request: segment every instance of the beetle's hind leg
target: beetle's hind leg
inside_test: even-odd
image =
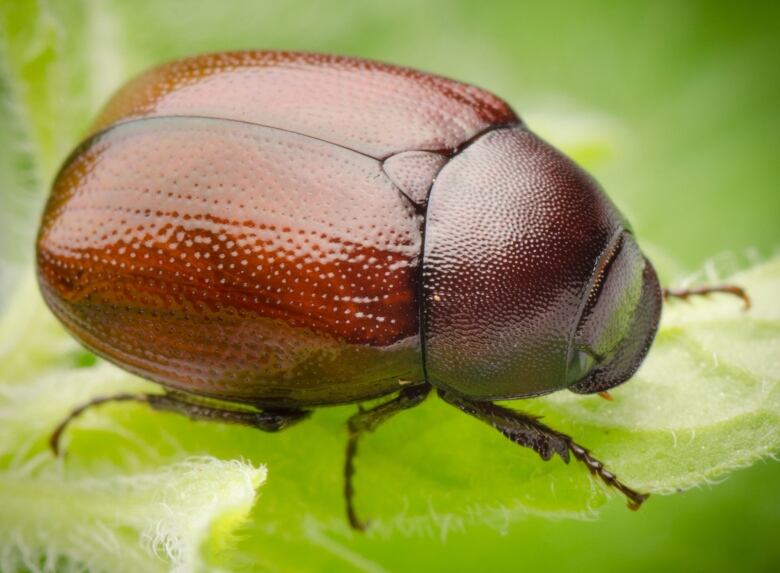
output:
[[[447,402],[455,406],[464,412],[490,425],[498,430],[506,437],[517,444],[533,449],[545,462],[557,454],[567,463],[571,455],[576,459],[584,463],[590,472],[608,485],[618,490],[626,496],[629,508],[636,511],[650,495],[641,493],[625,485],[584,447],[578,444],[569,436],[552,429],[539,421],[537,417],[526,414],[491,403],[467,400],[441,390],[438,394]]]
[[[268,432],[280,431],[308,417],[311,413],[307,410],[295,409],[265,409],[259,410],[250,406],[197,397],[177,392],[168,392],[164,394],[123,393],[117,395],[96,398],[74,409],[68,416],[64,418],[51,434],[49,444],[55,455],[60,455],[61,451],[60,443],[63,432],[73,420],[89,409],[106,403],[130,401],[149,404],[155,410],[174,412],[185,415],[191,419],[211,421],[244,425]]]
[[[364,531],[367,527],[367,523],[358,518],[354,506],[354,490],[353,486],[354,468],[354,460],[357,453],[359,437],[368,432],[372,432],[381,424],[399,412],[419,405],[427,396],[431,388],[429,384],[421,384],[404,388],[395,398],[366,410],[361,409],[347,421],[348,438],[344,470],[344,493],[347,517],[351,527],[357,530]]]
[[[663,288],[663,295],[665,301],[671,298],[678,298],[682,300],[686,300],[693,296],[706,296],[713,293],[721,293],[733,295],[741,299],[743,303],[743,309],[748,310],[751,306],[751,300],[746,291],[739,286],[725,284],[727,285],[717,285],[698,287],[683,289],[677,289]]]

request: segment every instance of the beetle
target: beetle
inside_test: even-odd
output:
[[[535,450],[543,459],[574,457],[608,485],[622,492],[635,510],[648,496],[625,485],[583,446],[533,417],[494,402],[532,397],[564,389],[583,394],[603,393],[629,379],[643,361],[657,330],[664,296],[689,296],[693,291],[663,291],[629,224],[592,178],[555,148],[536,136],[503,100],[480,88],[415,70],[355,58],[291,52],[249,51],[194,56],[148,71],[127,84],[111,100],[56,177],[36,241],[39,286],[50,309],[83,345],[114,364],[163,386],[164,394],[123,394],[98,398],[73,411],[51,436],[55,453],[65,425],[88,407],[116,400],[141,401],[159,409],[277,432],[306,418],[314,407],[390,398],[349,418],[344,490],[348,522],[358,530],[366,527],[354,510],[352,478],[359,438],[395,414],[420,404],[433,389],[449,404],[491,425],[515,443]],[[726,286],[700,289],[700,293],[725,290],[746,298],[739,288]]]

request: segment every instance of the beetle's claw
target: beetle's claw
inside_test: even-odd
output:
[[[629,509],[633,511],[637,511],[641,506],[650,496],[650,494],[643,494],[629,488],[625,487],[622,491],[627,498],[627,505]]]
[[[371,524],[371,520],[364,521],[358,518],[353,514],[349,519],[349,523],[351,528],[355,530],[360,532],[364,532],[368,529]]]
[[[64,429],[66,425],[66,422],[61,422],[57,427],[51,434],[48,441],[49,448],[52,452],[55,457],[64,457],[64,453],[60,447],[60,440]]]

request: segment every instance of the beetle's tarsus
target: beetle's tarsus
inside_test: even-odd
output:
[[[624,484],[612,473],[605,468],[603,463],[591,455],[590,451],[573,441],[568,435],[560,434],[567,440],[569,449],[576,459],[584,463],[592,475],[599,477],[605,484],[618,490],[627,498],[627,504],[630,509],[635,511],[639,509],[644,501],[651,495],[638,492]]]
[[[682,300],[686,300],[693,296],[706,296],[713,293],[723,293],[732,295],[741,299],[743,303],[743,310],[748,311],[751,307],[752,302],[746,291],[741,287],[734,285],[715,285],[685,289],[675,289],[663,288],[663,295],[665,301],[671,298],[677,298]]]
[[[207,420],[248,426],[267,432],[276,432],[287,428],[309,417],[311,412],[307,410],[293,409],[257,409],[213,401],[195,396],[191,396],[178,392],[171,392],[164,394],[142,394],[122,393],[111,396],[95,398],[76,408],[55,428],[49,439],[49,445],[55,456],[62,456],[61,438],[65,430],[72,421],[88,409],[109,402],[133,401],[148,404],[156,410],[173,412],[184,415],[194,420]]]
[[[353,480],[355,472],[354,462],[358,449],[359,438],[365,433],[372,432],[381,424],[399,412],[409,409],[422,403],[432,388],[427,383],[403,388],[396,397],[366,410],[360,404],[357,411],[347,422],[348,437],[344,469],[344,493],[346,512],[350,526],[357,531],[365,531],[371,522],[359,519],[354,506],[354,491]]]
[[[527,447],[537,452],[542,459],[546,461],[558,454],[564,462],[568,463],[570,454],[579,461],[585,464],[592,475],[596,476],[607,485],[619,491],[627,497],[629,509],[636,510],[650,495],[637,492],[620,481],[615,475],[605,468],[603,463],[591,455],[590,451],[577,443],[569,436],[553,429],[540,422],[537,417],[513,410],[488,402],[471,401],[440,390],[439,394],[444,400],[470,415],[490,425],[501,432],[506,437],[517,444]]]
[[[58,425],[49,437],[49,446],[53,453],[57,457],[61,457],[63,453],[61,446],[61,439],[65,430],[74,419],[78,417],[86,410],[105,403],[127,401],[148,402],[148,396],[143,394],[122,393],[110,396],[97,397],[73,409]]]
[[[344,488],[344,492],[348,522],[353,529],[360,531],[364,531],[368,528],[369,522],[363,521],[357,516],[354,505],[354,498],[353,477],[355,472],[354,467],[354,462],[357,452],[359,434],[350,431],[347,444],[344,472],[345,481]]]

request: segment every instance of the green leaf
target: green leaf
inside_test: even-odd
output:
[[[56,555],[65,554],[69,537],[58,537],[59,527],[72,518],[74,527],[93,522],[103,503],[56,503],[74,497],[93,473],[104,476],[100,490],[124,500],[119,507],[129,518],[147,513],[147,504],[181,487],[181,478],[202,494],[180,509],[183,523],[198,510],[198,500],[209,506],[209,488],[230,476],[205,476],[195,471],[182,478],[168,465],[185,455],[207,453],[221,459],[266,460],[273,478],[244,536],[242,551],[291,565],[298,556],[294,548],[299,543],[320,545],[323,551],[346,550],[352,536],[342,515],[341,468],[345,433],[342,425],[351,408],[334,408],[317,412],[313,420],[276,436],[248,429],[191,422],[174,415],[155,413],[140,406],[114,405],[91,411],[74,423],[65,439],[70,452],[63,468],[83,477],[73,483],[52,470],[55,462],[45,454],[45,441],[55,424],[72,408],[94,396],[153,387],[103,362],[80,369],[72,354],[79,351],[46,310],[33,288],[25,288],[9,308],[24,311],[29,329],[24,329],[11,311],[0,326],[0,348],[8,349],[0,360],[15,367],[2,372],[0,451],[2,489],[16,502],[0,523],[0,533],[24,526],[22,514],[37,524],[53,511],[63,520],[42,539],[56,539]],[[729,278],[748,289],[754,302],[751,311],[743,312],[737,299],[724,295],[667,306],[655,346],[636,378],[613,392],[613,402],[565,393],[509,404],[543,416],[549,425],[578,437],[627,482],[646,491],[665,494],[704,484],[780,450],[778,380],[780,349],[780,257]],[[535,454],[511,444],[493,430],[433,398],[422,406],[401,416],[364,441],[358,462],[357,501],[362,512],[373,517],[372,535],[389,537],[417,532],[440,535],[479,524],[500,530],[528,514],[585,518],[606,502],[609,493],[578,464],[567,466],[559,460],[542,463]],[[15,357],[36,356],[38,339],[61,355],[38,355],[38,368]],[[48,546],[33,536],[17,547],[35,547],[38,555],[49,554]],[[117,536],[115,541],[136,554],[140,537]],[[135,474],[141,467],[158,479],[140,478],[142,495],[134,495]],[[29,481],[18,469],[32,465],[42,476]],[[75,555],[107,567],[99,555]],[[212,473],[226,469],[213,461]],[[251,504],[251,487],[242,503]],[[226,490],[214,488],[216,500]]]
[[[204,555],[211,557],[219,551],[219,541],[229,535],[236,522],[243,520],[255,501],[255,491],[265,480],[265,470],[237,461],[221,461],[213,458],[203,457],[160,466],[149,472],[128,473],[108,470],[102,475],[75,477],[63,473],[63,467],[27,467],[0,473],[0,570],[10,572],[19,570],[40,571],[81,570],[118,572],[207,570]]]

